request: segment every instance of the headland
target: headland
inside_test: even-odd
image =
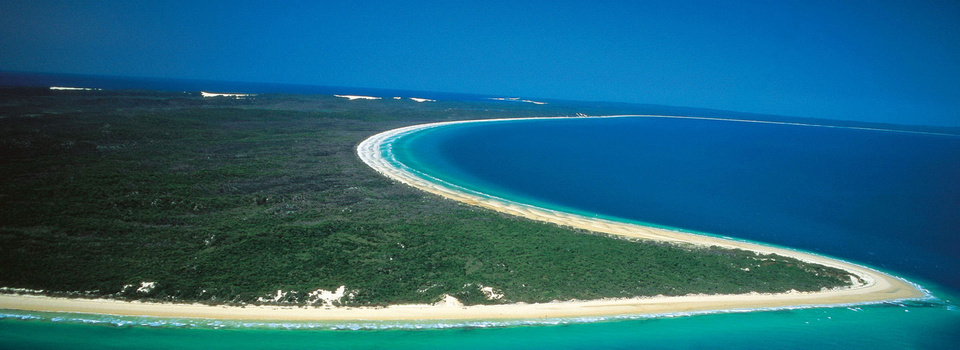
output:
[[[396,305],[381,307],[211,306],[199,304],[132,302],[104,299],[75,299],[21,295],[0,295],[0,308],[40,311],[90,313],[135,316],[182,317],[251,320],[335,321],[354,320],[466,320],[486,319],[495,320],[593,317],[627,315],[654,315],[675,313],[824,306],[871,303],[924,297],[924,293],[919,287],[904,280],[870,268],[805,252],[596,218],[550,210],[502,199],[456,187],[428,177],[395,162],[384,149],[399,137],[422,130],[452,123],[469,123],[482,121],[466,121],[416,125],[383,132],[368,138],[358,146],[357,153],[362,161],[387,177],[430,193],[460,202],[542,222],[630,238],[707,247],[713,246],[746,250],[764,254],[776,254],[847,271],[855,277],[852,286],[815,292],[759,293],[715,295],[660,296],[627,298],[465,306],[451,298],[436,304]]]

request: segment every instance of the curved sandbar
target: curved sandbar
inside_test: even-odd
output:
[[[918,287],[903,280],[862,266],[803,252],[588,217],[545,209],[501,199],[432,181],[385,158],[383,148],[398,137],[420,130],[453,123],[485,122],[480,120],[426,124],[395,129],[372,136],[358,146],[358,155],[368,165],[388,177],[431,193],[462,202],[540,221],[627,237],[708,246],[744,249],[765,254],[772,253],[845,270],[863,280],[852,287],[816,292],[797,292],[773,294],[695,295],[668,297],[663,296],[524,304],[462,306],[455,303],[436,305],[396,305],[382,308],[364,307],[322,307],[249,306],[243,307],[122,301],[103,299],[76,299],[23,295],[0,295],[0,308],[38,311],[91,313],[136,316],[181,317],[248,320],[280,320],[303,321],[521,319],[609,316],[622,315],[647,315],[684,312],[840,305],[917,298],[925,295]]]
[[[763,254],[775,254],[795,258],[803,261],[841,269],[860,278],[863,283],[856,282],[850,287],[819,292],[797,293],[721,295],[703,295],[672,297],[645,297],[607,301],[567,302],[558,304],[567,306],[567,316],[574,316],[621,313],[647,314],[677,311],[700,311],[728,309],[850,304],[919,298],[926,294],[916,286],[904,280],[873,269],[839,260],[804,252],[752,243],[675,231],[585,216],[542,208],[499,198],[468,190],[437,180],[431,181],[424,175],[384,158],[383,147],[399,137],[422,130],[455,123],[473,123],[503,120],[486,120],[432,123],[395,129],[372,136],[359,145],[358,154],[363,161],[383,175],[419,189],[453,200],[539,221],[615,235],[634,238],[696,245],[705,247],[714,246],[747,250]],[[604,312],[589,312],[581,309],[594,307],[591,303],[604,303]],[[625,117],[631,116],[609,116],[596,118]],[[663,116],[633,116],[638,117],[667,117]]]

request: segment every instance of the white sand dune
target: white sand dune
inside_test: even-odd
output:
[[[72,87],[62,87],[53,86],[49,87],[50,90],[67,91],[101,91],[102,89],[98,88],[94,88]]]
[[[257,96],[255,94],[235,93],[221,93],[201,91],[201,96],[205,98],[223,97],[239,99],[242,99],[253,96]]]
[[[356,95],[333,95],[336,97],[349,99],[348,100],[376,100],[383,99],[380,97],[368,96]]]

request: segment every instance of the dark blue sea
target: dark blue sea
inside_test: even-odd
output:
[[[548,320],[526,324],[469,322],[349,323],[260,323],[0,311],[0,348],[166,348],[205,349],[228,348],[288,349],[328,348],[453,349],[638,349],[642,348],[831,349],[869,348],[886,349],[949,349],[960,344],[960,167],[960,136],[946,132],[917,132],[830,125],[802,125],[721,120],[662,118],[578,118],[462,124],[432,129],[403,137],[390,145],[399,162],[450,183],[521,202],[588,215],[766,243],[815,252],[874,267],[901,276],[928,289],[932,297],[923,300],[822,308],[807,308],[744,312],[739,310],[701,315],[675,314],[652,317],[605,320]],[[219,91],[259,93],[227,86]],[[365,94],[359,91],[330,91],[343,94]],[[84,86],[60,81],[49,85]],[[722,119],[728,116],[718,111],[711,116]],[[192,90],[179,85],[170,90]]]
[[[886,130],[697,119],[640,117],[636,118],[576,118],[459,124],[425,131],[393,143],[399,161],[448,182],[496,196],[550,208],[767,243],[821,253],[872,265],[889,271],[930,278],[956,290],[960,285],[960,136]]]

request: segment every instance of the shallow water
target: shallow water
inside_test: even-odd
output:
[[[429,324],[421,324],[424,329],[332,330],[317,324],[306,327],[302,324],[275,325],[230,324],[222,326],[154,323],[146,326],[118,325],[114,323],[82,323],[67,321],[0,319],[0,348],[44,348],[97,349],[126,348],[159,349],[179,348],[186,349],[255,348],[260,349],[329,349],[334,348],[369,349],[383,348],[400,349],[490,349],[697,348],[825,348],[948,348],[960,341],[956,331],[960,326],[960,312],[941,302],[933,301],[865,306],[716,314],[690,316],[680,315],[655,318],[587,323],[569,323],[529,326],[511,326],[491,327],[479,325],[456,328],[431,328]]]

